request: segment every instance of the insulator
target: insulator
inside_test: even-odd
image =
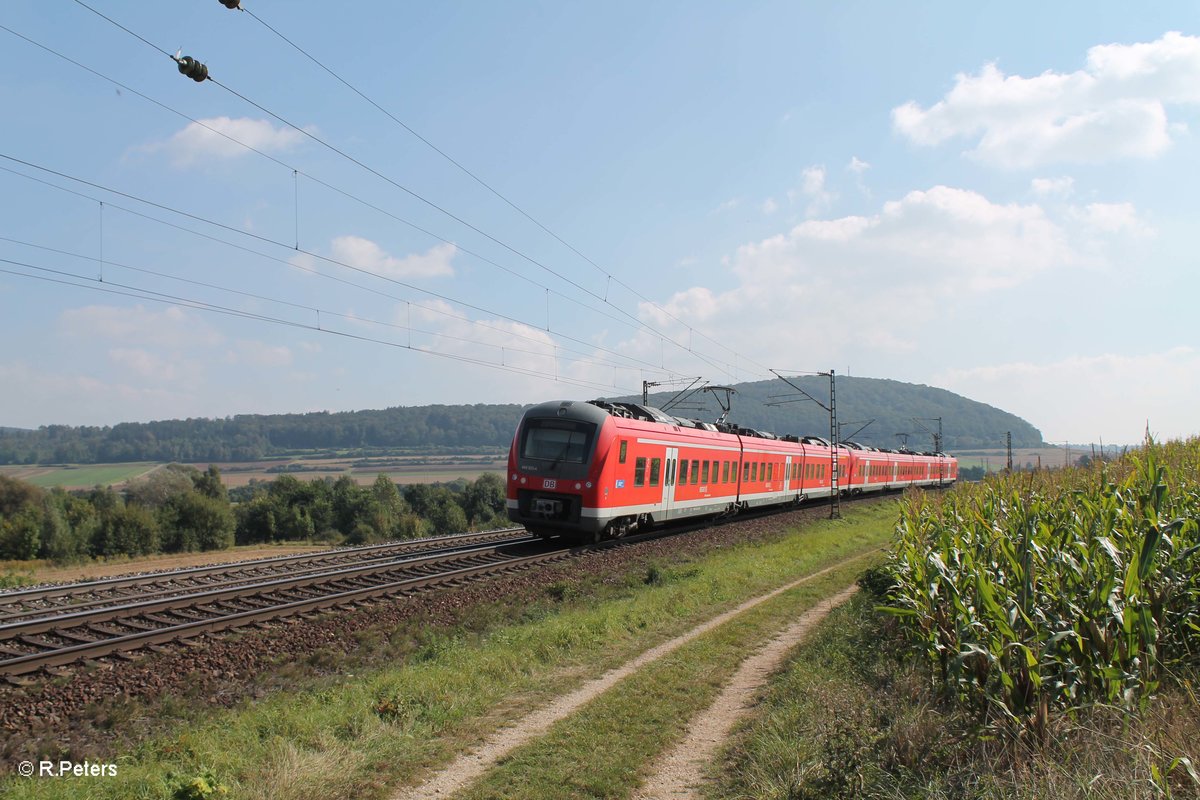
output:
[[[219,0],[219,2],[227,8],[232,10],[238,8],[240,4],[240,0]]]
[[[204,82],[208,77],[208,69],[206,65],[189,56],[178,59],[178,68],[180,73],[198,82]]]

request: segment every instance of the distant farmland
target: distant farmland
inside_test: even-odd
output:
[[[459,478],[473,480],[486,473],[503,475],[506,468],[506,457],[493,453],[470,455],[385,457],[373,458],[350,457],[315,459],[281,459],[256,462],[218,463],[224,484],[231,488],[248,485],[252,480],[270,481],[286,474],[303,481],[350,476],[358,484],[369,485],[382,473],[398,484],[449,482]],[[0,467],[0,473],[44,488],[87,489],[97,485],[118,487],[144,476],[164,465],[151,462],[75,466],[71,465],[18,466]],[[208,462],[191,464],[202,471],[208,467]]]
[[[348,475],[361,485],[371,484],[382,473],[398,484],[449,482],[459,478],[473,480],[486,473],[502,475],[506,469],[506,457],[495,453],[445,456],[359,457],[315,458],[271,460],[249,463],[229,463],[217,464],[225,484],[231,488],[247,485],[253,480],[270,481],[286,474],[303,481]],[[200,469],[206,468],[208,464],[195,464]]]
[[[161,465],[151,462],[106,464],[93,465],[17,466],[0,467],[0,473],[35,485],[43,488],[62,487],[67,489],[90,488],[98,485],[105,486],[121,484],[149,473]]]

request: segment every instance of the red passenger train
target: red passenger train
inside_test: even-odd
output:
[[[912,486],[941,486],[957,480],[957,460],[944,454],[888,451],[848,442],[835,448],[819,437],[777,436],[754,430],[678,418],[646,405],[598,401],[550,401],[527,410],[516,432],[508,458],[507,505],[509,519],[542,536],[566,535],[595,541],[686,518],[727,514],[751,507],[794,504],[831,495],[836,451],[839,491],[846,495]]]

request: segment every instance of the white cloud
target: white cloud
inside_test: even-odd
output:
[[[1034,193],[1040,196],[1068,196],[1074,191],[1074,178],[1067,176],[1056,178],[1034,178],[1031,182],[1031,188]]]
[[[291,349],[286,346],[278,345],[271,345],[264,342],[251,340],[243,340],[235,343],[233,347],[226,354],[227,363],[253,366],[258,367],[279,367],[292,365],[293,355]]]
[[[953,317],[956,307],[980,302],[992,292],[1017,287],[1067,272],[1104,266],[1112,238],[1135,233],[1124,209],[1057,209],[1054,215],[1037,204],[997,203],[978,193],[948,186],[934,186],[882,204],[874,215],[805,220],[785,232],[740,246],[727,265],[738,285],[722,292],[698,285],[678,291],[658,308],[644,303],[639,309],[640,317],[678,342],[687,342],[688,333],[676,320],[685,320],[718,341],[765,364],[778,365],[794,362],[795,340],[790,335],[763,335],[763,331],[791,331],[801,323],[806,353],[820,351],[820,358],[877,358],[911,353],[929,345],[939,347],[964,321]],[[660,343],[653,337],[626,341],[631,353],[658,361]],[[1108,225],[1108,233],[1097,239],[1100,225]]]
[[[730,211],[740,206],[742,202],[742,198],[738,197],[733,197],[721,203],[710,213],[713,214],[718,214]]]
[[[1121,158],[1151,158],[1165,151],[1181,127],[1169,124],[1166,106],[1200,104],[1200,38],[1170,32],[1153,42],[1128,45],[1114,44],[1091,47],[1084,69],[1069,73],[1046,72],[1031,78],[1005,75],[995,64],[985,65],[978,75],[958,74],[953,88],[938,102],[926,110],[913,101],[895,108],[892,113],[895,129],[918,145],[933,146],[957,137],[976,141],[970,155],[986,163],[1002,167],[1021,168],[1056,162],[1096,163]]]
[[[283,152],[294,147],[304,139],[304,135],[293,128],[282,126],[276,127],[266,119],[232,118],[223,116],[192,122],[165,141],[144,145],[141,150],[152,153],[165,152],[176,167],[188,167],[215,160],[233,159],[252,154],[250,148],[267,153]]]
[[[1200,393],[1200,351],[1193,347],[1179,346],[1155,353],[1079,355],[1048,362],[1014,362],[944,372],[933,379],[939,385],[969,397],[980,398],[1026,418],[1039,427],[1048,441],[1096,442],[1101,437],[1110,444],[1136,443],[1141,437],[1148,420],[1152,431],[1200,432],[1194,412],[1196,395]]]
[[[870,164],[861,160],[854,156],[853,155],[846,168],[851,172],[860,175],[870,168]]]
[[[770,215],[774,213],[778,210],[778,203],[772,198],[767,198],[763,203],[761,207],[762,212],[766,215]]]
[[[1072,209],[1072,214],[1089,228],[1103,234],[1127,233],[1137,236],[1148,236],[1154,233],[1153,228],[1141,218],[1132,204],[1127,202],[1114,204],[1092,203],[1081,209]]]
[[[808,200],[804,215],[811,217],[821,213],[830,207],[837,196],[825,188],[826,171],[823,165],[814,165],[806,168],[802,171],[800,188],[788,191],[788,200],[794,203],[802,199]]]
[[[147,309],[142,306],[125,307],[93,305],[64,311],[59,318],[59,330],[67,339],[93,343],[98,340],[140,345],[151,343],[160,347],[200,347],[220,344],[224,338],[221,333],[198,317],[177,306],[170,306],[160,311]]]
[[[106,425],[121,420],[163,418],[169,415],[181,417],[199,415],[204,403],[197,392],[188,389],[173,391],[157,386],[136,385],[110,380],[101,380],[88,375],[53,372],[21,362],[0,363],[0,385],[21,387],[20,394],[0,393],[0,416],[9,426],[30,427],[51,423],[82,425]]]
[[[357,236],[343,236],[334,239],[331,244],[331,258],[336,261],[388,277],[399,278],[419,278],[453,276],[454,270],[451,262],[458,251],[456,245],[445,243],[436,245],[425,253],[399,257],[391,256],[373,241]]]
[[[126,369],[143,378],[168,381],[173,379],[176,375],[176,366],[175,362],[140,348],[113,348],[108,351],[108,357],[111,362]]]

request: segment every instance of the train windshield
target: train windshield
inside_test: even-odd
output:
[[[557,462],[585,463],[589,454],[596,426],[590,423],[569,420],[553,419],[533,419],[526,422],[520,451],[522,458],[545,460]]]

